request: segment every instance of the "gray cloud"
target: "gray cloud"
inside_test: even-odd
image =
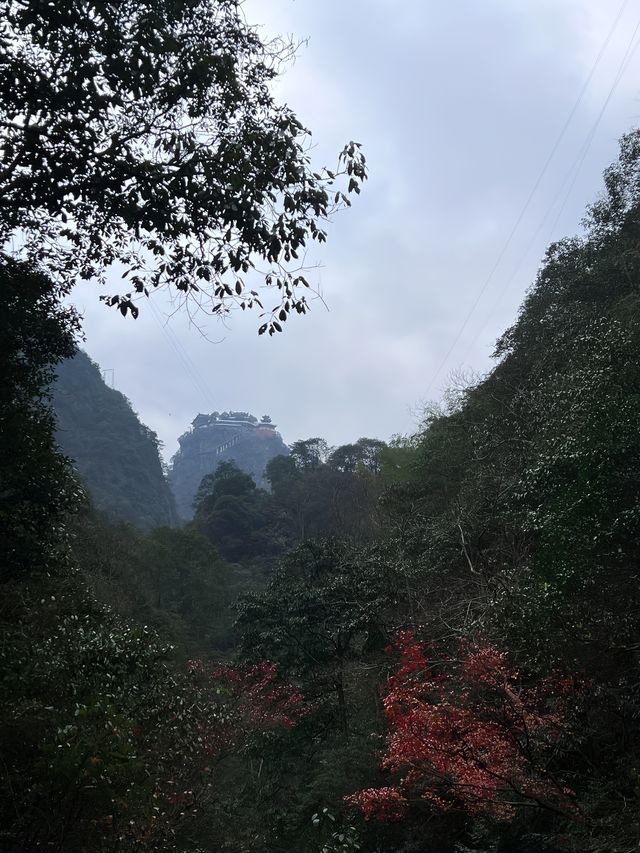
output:
[[[617,138],[632,125],[638,112],[637,85],[640,58],[635,53],[612,99],[553,232],[552,228],[564,197],[559,191],[607,96],[640,13],[640,0],[631,1],[554,159],[484,295],[446,364],[436,373],[502,249],[558,133],[568,115],[618,10],[596,0],[538,0],[440,3],[406,2],[400,6],[388,0],[313,3],[253,0],[244,7],[248,18],[264,24],[266,32],[291,32],[310,39],[278,89],[313,131],[317,163],[330,165],[343,143],[353,137],[365,145],[372,178],[353,208],[331,224],[328,244],[312,250],[309,260],[323,263],[315,278],[330,311],[317,301],[309,317],[291,319],[283,336],[266,340],[256,336],[257,316],[236,316],[225,329],[209,319],[205,331],[220,344],[209,343],[179,314],[170,318],[171,343],[146,307],[138,321],[126,321],[98,304],[95,287],[79,287],[76,299],[85,313],[88,352],[106,368],[115,368],[115,383],[165,443],[168,456],[175,450],[176,439],[198,411],[235,407],[273,415],[287,441],[320,433],[335,445],[369,434],[384,438],[412,427],[412,409],[418,400],[438,396],[449,371],[464,362],[477,370],[487,369],[494,339],[512,321],[550,238],[575,233],[585,206],[599,191],[601,170],[616,156]],[[157,293],[153,302],[164,317],[171,311],[165,296]]]

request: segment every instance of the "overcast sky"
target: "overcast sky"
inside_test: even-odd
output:
[[[309,316],[291,318],[282,336],[257,338],[258,315],[237,314],[225,325],[203,318],[205,336],[179,314],[166,321],[171,307],[160,293],[136,322],[100,305],[95,284],[77,288],[76,301],[84,316],[87,351],[102,367],[113,371],[114,385],[128,397],[144,422],[159,434],[167,460],[177,449],[177,439],[197,413],[235,408],[272,416],[287,442],[320,434],[335,446],[365,435],[384,439],[414,429],[416,413],[425,401],[440,398],[452,372],[461,368],[486,372],[495,338],[512,322],[550,240],[577,233],[584,208],[600,191],[602,170],[616,157],[618,137],[637,123],[640,112],[640,0],[403,0],[251,0],[245,4],[247,19],[265,27],[265,34],[284,33],[308,40],[277,89],[314,134],[316,166],[332,165],[343,144],[352,138],[363,143],[371,178],[351,209],[338,215],[330,227],[328,243],[314,248],[309,259],[323,266],[314,276],[329,310],[316,301]],[[568,118],[572,118],[542,179],[542,171]],[[622,15],[594,71],[594,66],[622,7]]]

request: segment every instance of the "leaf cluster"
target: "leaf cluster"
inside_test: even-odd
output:
[[[60,2],[53,7],[29,0],[3,0],[0,10],[0,186],[3,198],[0,243],[20,236],[24,256],[43,263],[58,282],[73,283],[78,277],[103,279],[106,268],[118,264],[131,292],[101,297],[125,314],[138,315],[136,296],[168,284],[206,310],[222,316],[235,304],[243,309],[262,306],[253,278],[275,289],[278,305],[264,312],[259,334],[280,332],[290,313],[306,313],[304,255],[309,242],[326,240],[324,224],[336,208],[349,205],[348,193],[358,193],[367,173],[359,145],[351,142],[342,151],[337,171],[313,172],[307,150],[309,134],[291,110],[275,100],[271,85],[295,50],[284,40],[262,41],[256,29],[248,25],[238,0],[108,0],[104,2]]]

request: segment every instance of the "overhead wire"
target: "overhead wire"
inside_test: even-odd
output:
[[[473,340],[469,344],[463,356],[463,363],[467,360],[470,352],[480,338],[492,316],[534,245],[544,225],[564,193],[564,198],[544,244],[548,246],[556,232],[558,224],[574,188],[581,169],[585,161],[606,110],[634,55],[640,44],[640,39],[635,39],[640,29],[640,19],[632,34],[613,81],[599,112],[591,127],[587,136],[565,176],[556,194],[552,203],[547,210],[516,266],[504,285],[498,293],[482,326]],[[565,194],[566,184],[570,184]]]
[[[193,370],[188,362],[184,358],[182,354],[176,345],[174,340],[167,328],[160,318],[153,304],[149,299],[148,304],[154,321],[164,336],[170,348],[174,353],[180,362],[182,367],[193,383],[199,395],[206,398],[207,394],[197,375]]]
[[[161,319],[150,297],[147,302],[154,320],[161,330],[170,347],[175,353],[200,396],[206,401],[208,405],[215,406],[214,399],[210,389],[197,367],[171,329]]]
[[[561,216],[571,195],[579,174],[605,112],[639,45],[640,41],[633,43],[640,29],[640,19],[636,26],[619,67],[617,74],[584,145],[576,166],[572,182],[567,191],[565,198],[551,229],[551,233],[554,233]]]
[[[160,318],[159,322],[167,338],[170,342],[173,349],[186,367],[188,373],[192,378],[197,386],[200,390],[203,397],[213,409],[215,406],[215,399],[208,383],[199,369],[197,365],[191,358],[178,337],[168,325],[168,319],[162,320]]]
[[[573,105],[542,167],[506,240],[501,249],[495,262],[491,268],[452,343],[431,379],[426,390],[428,394],[450,357],[461,338],[482,298],[492,280],[506,253],[557,150],[588,88],[600,62],[622,17],[629,0],[623,0],[618,12],[576,100]]]

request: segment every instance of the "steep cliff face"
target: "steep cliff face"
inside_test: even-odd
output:
[[[161,526],[174,526],[178,521],[175,504],[160,461],[156,434],[140,421],[125,396],[105,384],[99,367],[82,351],[58,367],[58,379],[53,388],[53,406],[57,420],[57,440],[63,452],[72,459],[81,478],[87,487],[97,508],[113,518],[124,520],[146,530]]]
[[[246,412],[216,413],[209,415],[199,414],[192,423],[192,428],[179,438],[180,449],[173,459],[169,475],[169,479],[180,517],[186,520],[193,516],[192,503],[201,480],[206,475],[214,472],[220,462],[232,460],[244,471],[253,477],[258,486],[265,487],[264,473],[267,463],[275,456],[288,454],[288,449],[268,416],[264,416],[261,421]]]

